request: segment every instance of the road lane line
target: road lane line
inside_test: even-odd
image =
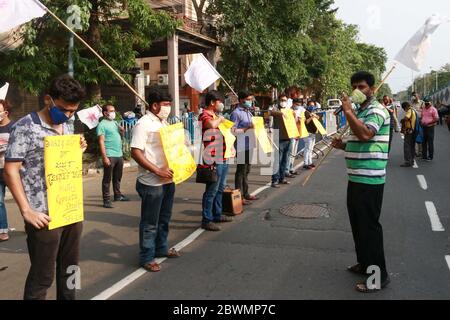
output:
[[[424,190],[427,190],[428,188],[427,182],[424,176],[422,175],[417,175],[417,178],[419,182],[420,187]]]
[[[419,168],[417,163],[415,159],[414,161],[413,168],[416,169],[418,169]]]
[[[135,271],[113,285],[99,294],[92,298],[91,300],[107,300],[133,282],[142,276],[148,273],[145,269],[140,268]],[[205,230],[201,228],[199,228],[186,238],[174,246],[177,251],[181,251],[181,250],[189,245],[197,239]],[[250,194],[254,197],[263,191],[270,188],[270,182],[267,185],[259,188]],[[168,259],[166,258],[161,258],[154,260],[159,264]],[[293,168],[296,170],[302,166],[303,166],[304,162],[303,161]],[[325,148],[321,148],[322,151]]]
[[[425,204],[429,218],[430,218],[432,230],[436,232],[441,232],[446,230],[444,228],[440,221],[437,211],[433,202],[429,201],[426,201]]]
[[[449,268],[450,271],[450,255],[446,255],[445,257],[447,264]]]

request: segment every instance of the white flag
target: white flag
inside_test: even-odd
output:
[[[8,91],[9,87],[9,83],[7,83],[2,87],[0,89],[0,100],[4,100],[6,98]]]
[[[442,23],[450,21],[450,19],[435,14],[428,18],[425,24],[407,43],[400,51],[396,56],[395,60],[401,63],[407,67],[415,71],[419,72],[421,71],[421,67],[425,59],[431,44],[431,36]]]
[[[99,122],[99,120],[102,116],[102,110],[100,106],[99,105],[95,105],[95,106],[78,111],[77,114],[81,122],[82,122],[87,125],[89,129],[92,129],[98,126]]]
[[[37,17],[41,17],[46,14],[46,7],[42,3],[37,0],[0,0],[0,33],[6,32]]]
[[[187,84],[198,91],[202,92],[221,77],[217,71],[205,57],[202,53],[200,56],[193,61],[190,65],[184,76]]]

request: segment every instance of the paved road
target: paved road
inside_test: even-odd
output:
[[[399,168],[402,161],[402,141],[400,135],[396,135],[389,165],[382,219],[384,230],[387,261],[393,283],[384,291],[371,295],[361,295],[354,290],[354,284],[362,279],[345,271],[346,266],[353,263],[355,258],[353,244],[345,206],[346,184],[345,166],[342,152],[334,151],[324,165],[305,188],[301,186],[301,178],[292,179],[293,184],[277,190],[269,189],[261,193],[262,198],[220,233],[203,233],[191,244],[183,250],[183,257],[163,262],[163,271],[157,274],[146,273],[111,297],[113,299],[450,299],[450,268],[444,257],[450,254],[450,203],[449,198],[450,160],[449,131],[439,126],[436,136],[436,155],[433,163],[418,162],[418,168]],[[132,202],[119,204],[112,212],[100,207],[99,176],[85,181],[86,199],[86,218],[82,249],[82,289],[78,296],[83,299],[90,299],[137,270],[137,227],[139,219],[139,202],[134,189],[135,172],[128,172],[124,179],[124,190],[132,196]],[[0,282],[5,290],[0,290],[0,299],[20,298],[28,266],[23,230],[14,204],[10,202],[8,206],[13,226],[17,228],[10,242],[0,244],[0,268],[6,264],[9,268],[0,272]],[[201,187],[191,181],[178,187],[170,240],[173,245],[184,239],[198,228],[201,191]],[[331,211],[330,217],[311,220],[290,218],[279,213],[279,207],[296,202],[306,204],[327,204]],[[440,221],[446,231],[433,231],[425,204],[426,200],[433,203]],[[253,190],[265,185],[267,178],[253,174],[251,178]],[[427,191],[420,187],[417,175],[423,175],[427,183]],[[54,298],[53,290],[49,294],[49,298]]]

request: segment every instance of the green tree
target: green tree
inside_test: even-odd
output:
[[[174,32],[178,22],[170,17],[168,13],[161,11],[153,11],[145,0],[43,0],[42,2],[46,5],[64,21],[71,15],[66,11],[69,6],[76,4],[81,8],[81,30],[77,31],[89,44],[117,70],[122,72],[135,66],[135,60],[139,50],[150,46],[153,40],[166,36]],[[68,41],[69,33],[54,19],[47,15],[40,19],[36,19],[28,23],[22,35],[23,43],[18,49],[0,53],[0,77],[16,82],[23,88],[34,94],[41,92],[47,86],[50,79],[61,73],[67,72]],[[81,83],[85,84],[90,98],[98,101],[101,97],[101,85],[110,84],[116,81],[110,70],[106,67],[84,46],[79,42],[75,40],[74,58],[75,70],[75,76]]]

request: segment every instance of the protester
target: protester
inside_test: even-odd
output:
[[[300,140],[300,138],[296,138],[291,140],[291,146],[290,151],[289,162],[288,167],[286,171],[286,175],[299,175],[298,171],[294,170],[294,167],[295,159],[298,153],[298,148]],[[292,109],[293,109],[297,126],[298,127],[300,133],[300,126],[301,118],[304,113],[306,109],[303,106],[303,99],[298,98],[294,98],[293,101],[293,105]]]
[[[224,107],[223,103],[224,99],[218,91],[210,91],[205,98],[205,108],[199,119],[202,123],[202,128],[204,148],[203,157],[203,166],[214,168],[217,174],[217,182],[206,183],[206,188],[202,200],[202,228],[208,231],[219,231],[221,230],[217,223],[231,222],[233,218],[222,215],[222,197],[226,182],[228,167],[227,159],[225,157],[226,145],[225,140],[218,128],[220,124],[224,121],[224,117],[216,115],[223,111]]]
[[[253,100],[254,98],[252,94],[246,91],[238,92],[239,104],[232,113],[230,119],[234,124],[233,130],[237,137],[236,146],[238,164],[235,175],[235,188],[240,190],[243,198],[243,205],[249,205],[252,201],[260,198],[249,194],[248,177],[251,170],[251,164],[253,156],[253,150],[255,147],[255,142],[254,135],[247,133],[247,131],[254,128],[252,120],[253,116],[250,111],[253,105]]]
[[[432,104],[430,100],[424,99],[425,105],[422,111],[421,124],[423,128],[424,138],[422,146],[422,159],[428,161],[432,161],[434,156],[434,143],[435,127],[438,123],[439,119],[438,113],[436,109]]]
[[[103,207],[108,208],[114,208],[111,202],[110,191],[111,178],[112,178],[113,184],[114,201],[129,201],[129,198],[125,197],[120,191],[120,187],[123,171],[124,159],[123,161],[122,140],[122,135],[124,132],[124,128],[120,126],[115,120],[116,117],[115,106],[107,104],[102,107],[103,119],[98,125],[96,130],[103,163],[104,171],[102,183]]]
[[[77,81],[66,74],[57,78],[51,83],[50,88],[44,98],[45,107],[38,112],[34,112],[17,121],[11,132],[5,158],[5,178],[7,185],[15,199],[25,222],[25,230],[27,234],[27,244],[31,265],[25,285],[24,299],[45,299],[48,289],[52,284],[55,274],[56,263],[57,300],[75,299],[75,289],[67,287],[67,281],[72,273],[68,272],[68,267],[79,265],[80,240],[82,229],[82,222],[76,223],[48,231],[48,225],[50,218],[48,214],[47,191],[44,171],[44,137],[72,134],[67,124],[68,119],[73,116],[85,94],[84,90]],[[84,152],[87,146],[84,137],[81,137],[80,146]]]
[[[295,175],[286,174],[286,169],[288,166],[290,154],[291,146],[291,140],[289,137],[284,120],[284,116],[282,111],[287,109],[293,112],[292,110],[288,108],[288,100],[287,95],[283,94],[279,96],[279,103],[278,108],[271,111],[274,121],[274,129],[278,131],[278,142],[277,146],[279,150],[278,159],[275,160],[274,174],[272,176],[271,187],[276,188],[280,188],[280,184],[289,184],[291,183],[285,179],[288,177],[292,177]]]
[[[319,119],[319,117],[312,112],[315,110],[315,105],[314,101],[309,101],[305,113],[305,122],[306,128],[309,134],[308,136],[303,139],[305,144],[304,153],[304,164],[303,168],[306,170],[314,169],[315,167],[312,159],[313,157],[313,150],[314,150],[317,128],[313,121],[315,119]]]
[[[393,101],[392,100],[389,96],[385,95],[382,100],[382,105],[386,108],[390,115],[390,122],[389,143],[389,151],[390,153],[393,138],[394,132],[395,131],[397,126],[396,119],[396,115],[395,111],[396,107],[393,105]]]
[[[420,97],[418,93],[414,92],[412,94],[411,101],[411,105],[414,110],[415,110],[418,117],[419,124],[420,122],[421,124],[422,111],[424,107],[424,101],[420,99]],[[422,156],[422,145],[421,143],[417,143],[416,151],[416,155],[418,156]]]
[[[9,103],[5,100],[0,100],[0,242],[9,240],[9,237],[8,233],[9,229],[8,224],[6,207],[4,201],[6,189],[6,184],[3,175],[5,159],[5,154],[7,147],[11,130],[14,122],[10,120],[9,116],[10,112],[10,107]]]
[[[404,118],[401,120],[402,128],[401,130],[404,135],[404,164],[401,165],[401,167],[411,167],[414,165],[415,151],[415,143],[417,134],[415,130],[417,117],[414,109],[412,109],[410,102],[403,102],[402,105],[402,109],[404,110],[405,114]]]
[[[169,224],[171,217],[175,192],[175,185],[173,181],[173,172],[168,166],[161,140],[160,129],[169,126],[167,120],[171,112],[171,97],[159,88],[152,88],[148,96],[149,111],[137,123],[133,131],[131,146],[131,156],[139,164],[139,171],[136,184],[136,189],[141,199],[141,218],[139,228],[139,246],[140,250],[139,257],[140,264],[146,271],[157,272],[161,270],[161,266],[154,259],[159,257],[175,258],[181,255],[173,248],[169,250],[168,245]]]
[[[357,107],[356,114],[352,111],[352,105],[348,96],[342,99],[344,112],[351,130],[350,136],[345,144],[341,139],[333,139],[333,147],[346,150],[346,157],[349,179],[347,195],[347,205],[355,246],[357,258],[357,264],[347,269],[353,273],[364,274],[369,266],[377,266],[381,273],[381,286],[377,288],[372,288],[365,282],[356,284],[356,290],[365,293],[377,291],[385,287],[390,281],[386,267],[383,244],[383,236],[382,227],[379,221],[382,206],[388,156],[389,130],[390,123],[389,114],[385,108],[377,102],[374,96],[375,77],[370,73],[362,71],[352,75],[351,84],[354,90],[358,89],[367,99]]]

